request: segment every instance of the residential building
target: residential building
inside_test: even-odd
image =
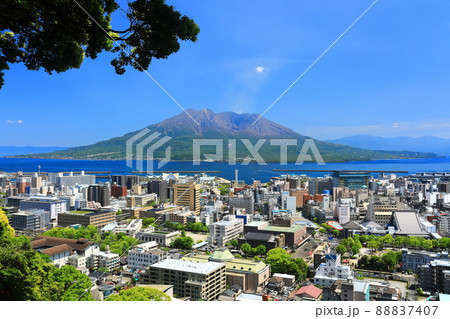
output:
[[[234,239],[238,239],[243,232],[243,220],[232,215],[224,216],[224,220],[208,225],[209,231],[209,235],[207,238],[207,242],[211,245],[219,247],[223,247],[227,243]]]
[[[127,260],[128,264],[128,268],[139,269],[143,270],[147,268],[151,265],[159,262],[168,258],[168,253],[160,249],[155,248],[147,249],[143,247],[135,247],[129,251]]]
[[[418,267],[418,276],[419,286],[425,291],[431,292],[436,291],[441,293],[450,294],[450,260],[431,260],[428,264],[422,265]]]
[[[437,220],[437,229],[438,233],[442,235],[442,234],[446,235],[450,234],[450,215],[441,215],[443,216],[439,216]]]
[[[151,265],[145,272],[141,279],[141,284],[153,284],[174,285],[173,293],[180,297],[188,297],[194,300],[206,300],[208,301],[217,299],[222,291],[226,290],[226,264],[214,262],[200,263],[182,260],[166,259],[158,263]]]
[[[119,186],[115,184],[111,186],[111,196],[116,198],[125,197],[127,196],[127,190],[126,186]]]
[[[370,301],[370,289],[369,282],[364,280],[358,280],[349,278],[341,283],[341,292],[340,296],[342,301]]]
[[[90,201],[100,203],[102,207],[106,206],[110,206],[110,191],[107,185],[90,185],[88,188],[87,200]]]
[[[120,267],[120,258],[119,254],[109,252],[109,248],[106,252],[102,251],[97,252],[86,258],[86,261],[87,267],[95,269],[102,268],[106,268],[110,271],[111,271]]]
[[[349,265],[341,265],[341,255],[337,253],[338,254],[325,254],[325,263],[321,263],[317,269],[314,279],[314,283],[323,287],[331,287],[336,280],[341,279],[350,279],[354,278],[354,274]]]

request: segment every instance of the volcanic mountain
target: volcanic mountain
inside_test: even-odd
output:
[[[295,132],[288,128],[259,116],[258,114],[239,114],[232,112],[216,113],[207,109],[197,110],[189,109],[184,112],[138,131],[128,133],[120,137],[113,138],[90,145],[70,148],[65,150],[47,153],[19,156],[31,158],[86,159],[122,159],[126,157],[127,141],[129,145],[133,144],[132,151],[135,157],[137,144],[145,145],[142,154],[147,154],[145,150],[161,140],[161,147],[154,149],[153,158],[164,158],[166,154],[166,147],[171,146],[171,160],[192,160],[193,155],[193,140],[200,139],[218,139],[223,147],[223,159],[228,161],[229,145],[236,142],[236,156],[238,161],[252,155],[247,146],[257,145],[262,147],[254,147],[266,162],[278,162],[280,158],[280,145],[271,145],[271,140],[284,139],[297,140],[297,145],[289,145],[287,155],[288,162],[295,162],[305,141],[311,138]],[[321,155],[326,162],[342,162],[355,160],[359,161],[363,160],[397,158],[436,157],[434,153],[425,153],[401,151],[376,151],[325,142],[313,139]],[[216,154],[216,146],[201,146],[202,160],[205,154]],[[148,138],[153,134],[154,139]],[[161,139],[165,137],[166,141]]]

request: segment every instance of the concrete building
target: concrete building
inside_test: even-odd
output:
[[[449,260],[449,256],[447,251],[442,251],[444,252],[439,253],[424,251],[419,251],[409,250],[406,248],[401,249],[402,255],[401,259],[402,265],[402,270],[406,270],[410,269],[414,272],[417,272],[419,267],[427,264],[434,260]]]
[[[169,232],[159,231],[149,230],[145,230],[137,233],[136,236],[137,239],[142,241],[145,242],[155,241],[158,245],[163,246],[170,246],[170,245],[176,238],[180,236],[181,233],[178,231]]]
[[[350,267],[351,266],[343,265],[341,263],[341,254],[325,254],[325,263],[321,263],[317,269],[314,279],[314,284],[317,284],[323,287],[331,287],[337,279],[354,279],[354,274]]]
[[[57,220],[58,226],[65,227],[77,224],[84,226],[93,225],[97,227],[102,227],[115,221],[116,219],[116,213],[112,211],[99,212],[76,211],[68,213],[59,213]]]
[[[184,206],[189,206],[190,211],[194,211],[198,214],[200,214],[200,185],[191,182],[183,184],[179,183],[173,185],[174,195],[173,201],[175,205]]]
[[[114,228],[114,232],[117,233],[124,233],[128,236],[131,237],[135,237],[138,232],[142,229],[142,219],[133,219],[130,223],[124,226],[120,226],[120,225]]]
[[[31,211],[23,211],[16,213],[12,213],[12,227],[17,230],[34,230],[32,231],[44,229],[50,226],[50,213],[46,211],[42,210],[35,210]]]
[[[450,294],[450,260],[431,260],[428,264],[422,265],[418,267],[418,276],[419,286],[425,291],[432,292],[434,291],[447,294]]]
[[[241,209],[245,209],[246,214],[253,214],[254,212],[254,199],[253,194],[249,194],[245,195],[238,195],[238,197],[230,197],[229,200],[229,205],[230,209],[236,209],[240,208]]]
[[[110,204],[110,191],[107,185],[90,185],[88,188],[87,200],[90,201],[96,202],[101,204],[101,206],[109,206]]]
[[[200,263],[181,260],[167,259],[158,263],[151,265],[145,272],[141,279],[141,284],[153,284],[174,285],[173,293],[180,297],[188,297],[192,300],[204,300],[208,301],[217,299],[222,291],[226,290],[226,264],[214,262]]]
[[[66,186],[87,185],[95,184],[96,180],[96,176],[94,175],[85,175],[83,171],[78,175],[74,175],[74,173],[72,172],[66,175],[63,173],[49,173],[49,180],[52,181],[55,185],[60,187],[62,186]]]
[[[291,219],[289,224],[285,226],[279,226],[269,225],[267,221],[256,221],[248,224],[244,226],[244,231],[247,235],[247,232],[272,234],[276,236],[284,235],[285,245],[289,247],[295,247],[303,241],[308,237],[307,230],[305,225],[298,224],[294,224]]]
[[[207,238],[207,242],[211,245],[219,247],[223,247],[227,243],[234,239],[238,239],[243,232],[243,219],[237,218],[232,215],[224,216],[224,220],[214,223],[208,226],[209,230],[209,235]]]
[[[360,172],[354,171],[356,172],[344,171],[334,171],[332,175],[333,179],[333,187],[346,187],[351,190],[355,190],[368,187],[369,181],[371,177],[370,173],[366,172]]]
[[[169,198],[170,198],[169,193],[169,186],[167,181],[165,180],[158,181],[160,180],[156,181],[149,181],[147,187],[147,193],[153,194],[157,194],[157,197],[160,202],[163,203]]]
[[[30,197],[30,199],[20,201],[20,211],[31,210],[44,210],[50,213],[50,219],[56,219],[59,213],[63,213],[67,211],[66,201],[50,197]]]
[[[228,286],[239,285],[243,291],[250,292],[260,292],[265,286],[270,277],[270,266],[262,262],[248,259],[236,258],[226,249],[218,248],[211,255],[192,253],[182,258],[183,260],[202,263],[215,262],[224,263],[226,266],[226,283]]]
[[[437,220],[437,230],[439,234],[444,235],[450,234],[450,215],[442,215],[444,216],[439,216]]]
[[[168,258],[168,253],[160,249],[155,248],[147,249],[143,247],[135,247],[129,251],[127,260],[128,264],[128,268],[139,269],[143,270],[147,268],[151,265],[159,262]]]
[[[105,252],[101,251],[97,252],[86,258],[86,261],[87,267],[95,269],[100,268],[106,268],[110,271],[111,271],[120,267],[120,258],[118,254],[109,252],[109,250]]]
[[[341,283],[341,301],[370,301],[370,287],[368,282],[364,280],[357,280],[349,278]]]
[[[153,201],[157,202],[157,198],[156,194],[144,194],[140,195],[130,195],[126,196],[126,203],[127,207],[142,207],[147,205],[151,202]]]

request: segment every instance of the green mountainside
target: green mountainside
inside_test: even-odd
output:
[[[218,139],[222,141],[223,149],[223,160],[228,161],[229,152],[228,148],[230,143],[236,142],[236,157],[238,162],[248,156],[252,157],[243,140],[247,140],[254,146],[261,138],[266,140],[258,152],[266,162],[280,162],[280,145],[271,145],[271,140],[280,139],[297,140],[297,146],[288,145],[287,160],[295,163],[305,141],[311,138],[297,133],[283,126],[268,120],[262,117],[253,125],[258,116],[257,114],[239,114],[231,112],[214,113],[210,110],[196,110],[188,109],[189,116],[184,112],[161,122],[151,125],[146,128],[148,132],[135,140],[132,147],[133,157],[136,157],[136,146],[155,132],[160,135],[143,147],[143,153],[145,157],[148,148],[166,136],[172,138],[155,150],[153,158],[165,158],[166,148],[171,147],[171,160],[193,160],[193,139]],[[140,130],[90,145],[70,148],[65,150],[46,153],[16,156],[22,158],[84,159],[126,159],[126,143],[142,131]],[[407,151],[374,151],[321,141],[313,140],[325,162],[335,162],[358,161],[377,159],[410,158],[423,158],[436,157],[436,154]],[[216,154],[215,146],[201,146],[201,160],[205,159],[205,154]],[[313,155],[311,150],[307,153]]]

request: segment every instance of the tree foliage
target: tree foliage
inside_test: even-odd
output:
[[[62,300],[67,301],[80,299],[81,300],[93,300],[90,293],[85,293],[86,290],[90,288],[91,284],[89,277],[81,273],[72,266],[65,266],[58,268],[49,263],[48,257],[33,250],[29,239],[24,236],[15,237],[8,233],[2,233],[0,236],[0,300],[10,300],[23,301],[27,300],[44,301],[55,301]]]
[[[0,208],[0,236],[4,235],[6,236],[10,236],[14,235],[15,231],[10,225],[8,219],[8,218],[4,212]]]
[[[172,6],[166,4],[164,0],[130,0],[128,4],[129,8],[125,15],[127,26],[122,30],[114,30],[111,23],[111,15],[120,8],[115,0],[57,0],[47,1],[25,0],[2,0],[0,4],[0,89],[3,84],[4,70],[9,69],[9,64],[22,63],[30,70],[44,69],[48,74],[64,72],[70,69],[80,67],[85,57],[95,59],[100,52],[107,51],[118,54],[111,62],[117,74],[123,74],[127,65],[139,70],[148,69],[153,58],[164,59],[179,50],[181,40],[196,41],[200,29],[193,20],[183,15]]]
[[[171,301],[170,297],[164,293],[158,290],[153,288],[141,287],[135,287],[130,289],[125,290],[121,290],[118,294],[111,295],[105,300],[110,301]]]
[[[267,254],[266,263],[270,264],[272,273],[283,273],[295,275],[298,279],[299,278],[305,279],[307,275],[307,265],[302,258],[292,258],[290,254],[281,248],[275,248],[268,251]]]

